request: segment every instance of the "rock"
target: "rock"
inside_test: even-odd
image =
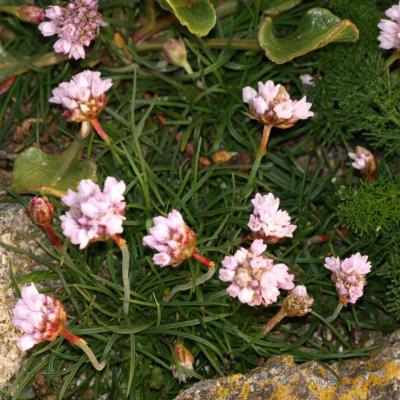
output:
[[[23,361],[23,355],[17,347],[17,340],[19,336],[12,324],[12,308],[17,300],[11,287],[10,267],[17,277],[33,271],[46,269],[28,257],[17,253],[0,245],[0,389],[5,389],[8,385],[11,379],[19,369]],[[32,223],[26,214],[25,208],[19,205],[13,204],[0,204],[0,242],[31,253],[43,257],[44,252],[37,243],[37,239],[44,239],[45,237],[41,230]]]
[[[297,366],[291,356],[278,356],[270,358],[263,367],[255,369],[244,375],[239,374],[217,379],[201,381],[177,396],[175,400],[304,400],[391,400],[400,399],[400,329],[386,338],[381,348],[374,353],[369,359],[359,358],[344,361],[332,364],[330,370],[314,362],[308,362]],[[338,373],[338,380],[332,370]]]

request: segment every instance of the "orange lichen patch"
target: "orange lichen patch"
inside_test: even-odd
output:
[[[219,384],[218,383],[215,389],[215,399],[218,400],[223,400],[227,399],[230,393],[230,389],[226,387],[224,387]]]
[[[337,399],[344,400],[367,400],[369,391],[373,387],[378,387],[386,385],[390,383],[394,379],[400,379],[400,367],[398,361],[393,361],[385,364],[379,372],[379,375],[377,372],[373,372],[366,378],[361,377],[357,377],[350,381],[351,388],[350,386],[347,392],[339,395]]]
[[[318,400],[333,400],[337,389],[335,386],[331,386],[319,385],[314,381],[309,381],[308,383],[308,387],[311,393],[317,396]]]

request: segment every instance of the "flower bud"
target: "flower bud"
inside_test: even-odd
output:
[[[214,152],[211,157],[214,163],[218,163],[225,164],[229,162],[232,158],[238,154],[239,153],[233,152],[229,152],[225,150],[220,150],[215,152]]]
[[[29,204],[28,211],[29,216],[34,224],[41,226],[49,225],[50,224],[54,214],[54,207],[50,201],[45,197],[35,197],[31,199]]]
[[[40,23],[44,21],[45,14],[43,9],[40,8],[34,5],[28,4],[17,7],[16,11],[16,15],[21,21],[25,22],[39,25]]]
[[[308,295],[307,291],[305,286],[301,285],[297,285],[288,295],[284,300],[281,307],[285,310],[287,316],[294,317],[301,317],[309,313],[312,309],[311,307],[314,301],[312,297]]]
[[[185,382],[190,375],[188,372],[193,371],[194,359],[193,355],[188,348],[181,344],[176,344],[174,348],[174,353],[176,360],[176,365],[172,365],[173,376],[181,382]]]
[[[180,38],[179,40],[171,39],[164,43],[163,48],[170,62],[175,65],[183,68],[188,74],[192,74],[193,71],[187,59],[187,53],[184,41]]]

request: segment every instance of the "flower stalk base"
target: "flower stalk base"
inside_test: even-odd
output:
[[[206,257],[196,251],[194,251],[192,255],[192,258],[199,262],[208,268],[210,268],[214,267],[215,263]]]
[[[248,189],[252,189],[254,185],[257,172],[261,163],[262,158],[263,158],[267,151],[267,147],[272,127],[272,125],[264,125],[262,137],[259,146],[254,163],[253,164],[248,183],[247,187]]]
[[[110,138],[109,137],[102,127],[97,118],[94,118],[90,120],[90,122],[96,132],[99,136],[105,143],[110,144],[111,142]]]
[[[97,359],[93,352],[88,345],[86,341],[73,334],[70,332],[65,328],[61,330],[59,334],[67,340],[72,344],[77,346],[82,349],[89,359],[93,366],[97,371],[101,371],[105,367],[105,363],[100,363]]]
[[[264,326],[264,332],[265,336],[267,334],[287,316],[287,314],[286,310],[282,307],[281,307],[277,314],[270,319]]]
[[[123,310],[126,315],[129,313],[130,286],[129,273],[129,269],[130,257],[128,248],[125,240],[119,236],[115,235],[112,239],[114,243],[118,245],[122,253],[122,276],[124,292],[124,299]]]

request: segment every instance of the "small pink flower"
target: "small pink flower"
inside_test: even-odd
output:
[[[381,31],[378,37],[378,41],[380,42],[380,47],[384,49],[392,49],[390,48],[400,49],[400,3],[399,5],[395,5],[388,9],[385,13],[389,20],[383,19],[379,22],[378,27]]]
[[[303,285],[298,285],[293,289],[292,293],[297,296],[299,297],[303,297],[307,296],[307,290],[305,286]]]
[[[150,235],[143,237],[143,245],[147,246],[157,251],[153,258],[154,263],[162,267],[170,265],[176,267],[185,260],[193,257],[209,268],[215,264],[197,252],[196,247],[196,235],[186,224],[181,214],[176,210],[172,210],[167,217],[160,216],[153,218],[154,225],[150,230]]]
[[[366,284],[366,274],[371,271],[371,264],[368,260],[368,256],[362,256],[359,252],[341,261],[338,257],[329,257],[325,258],[325,268],[326,268],[332,271],[332,278],[339,296],[339,300],[340,304],[346,305],[350,303],[354,304],[363,294],[363,289]]]
[[[288,272],[289,270],[285,264],[274,264],[271,259],[263,255],[267,247],[262,240],[254,240],[249,250],[242,248],[237,251],[233,256],[226,256],[222,262],[223,267],[219,271],[219,278],[223,281],[231,283],[227,290],[228,294],[234,298],[238,297],[240,301],[251,306],[264,305],[268,305],[276,302],[280,293],[279,289],[291,290],[294,286],[293,282],[294,276]]]
[[[263,196],[258,192],[253,200],[252,198],[252,203],[254,207],[253,213],[250,217],[248,225],[256,237],[264,239],[268,243],[272,244],[275,243],[281,239],[286,237],[293,238],[293,233],[298,226],[291,224],[291,217],[287,212],[279,209],[280,200],[271,193]]]
[[[66,115],[69,120],[76,122],[82,122],[86,120],[91,120],[97,117],[107,104],[107,99],[105,95],[106,91],[112,86],[112,80],[108,79],[102,80],[100,72],[96,72],[88,70],[77,74],[68,82],[63,82],[52,91],[53,96],[49,101],[53,103],[60,104],[66,109]]]
[[[348,153],[348,156],[353,160],[352,165],[353,168],[360,170],[361,174],[368,177],[371,181],[375,177],[377,168],[376,161],[374,155],[370,151],[366,149],[361,146],[356,146],[356,150],[355,153],[351,152]]]
[[[21,297],[16,304],[13,310],[13,323],[16,328],[24,334],[18,339],[18,347],[23,351],[30,349],[36,344],[40,343],[47,340],[51,341],[55,340],[65,326],[66,316],[61,303],[57,300],[49,296],[39,293],[32,282],[30,286],[26,286],[21,289]]]
[[[64,7],[56,6],[50,6],[46,9],[45,16],[50,20],[40,23],[39,28],[44,36],[51,36],[57,34],[59,39],[54,45],[54,50],[58,53],[68,54],[70,58],[78,59],[85,58],[85,47],[89,46],[92,40],[98,35],[100,27],[105,26],[103,18],[98,11],[98,0],[73,0]]]
[[[270,125],[285,129],[293,126],[299,119],[307,119],[315,115],[310,109],[312,104],[307,102],[305,97],[298,101],[292,100],[284,87],[280,84],[276,85],[271,80],[264,83],[258,82],[258,92],[250,87],[243,88],[243,101],[249,105],[250,114],[252,118],[256,119],[265,125]]]
[[[315,85],[314,78],[312,75],[308,74],[300,74],[300,76],[299,77],[301,82],[304,87],[314,86]]]
[[[77,193],[69,189],[67,193],[62,199],[63,203],[71,208],[65,215],[60,217],[62,224],[62,229],[65,236],[69,237],[72,243],[80,246],[80,249],[85,248],[90,242],[107,240],[123,232],[124,211],[125,207],[124,193],[127,185],[122,181],[118,181],[112,177],[108,177],[105,182],[104,189],[102,192],[99,186],[89,179],[79,181]]]

